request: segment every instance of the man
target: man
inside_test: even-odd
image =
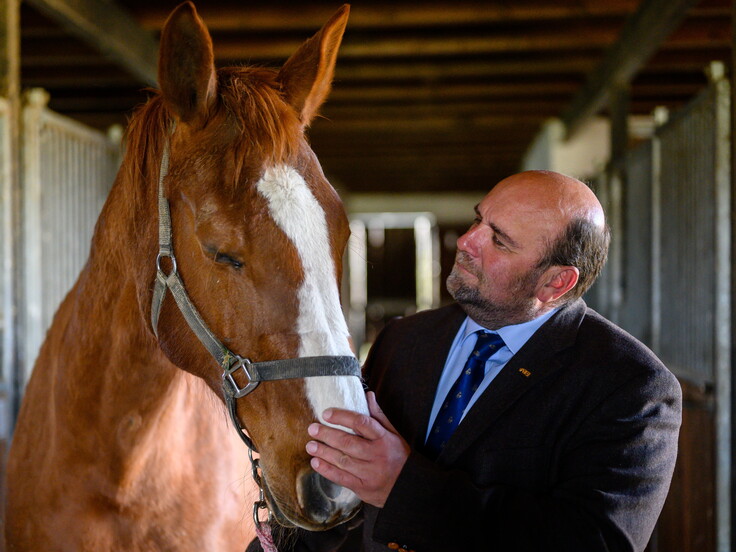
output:
[[[376,340],[365,366],[371,417],[341,410],[326,411],[325,420],[354,430],[355,435],[317,423],[308,428],[313,440],[306,445],[316,472],[355,491],[365,503],[362,541],[364,550],[406,549],[420,552],[466,550],[532,551],[639,551],[645,549],[667,493],[674,468],[681,415],[681,392],[676,379],[646,347],[587,307],[580,297],[596,279],[605,261],[609,238],[602,208],[591,190],[578,180],[552,172],[530,171],[509,177],[496,185],[477,207],[475,222],[459,240],[456,260],[446,285],[457,304],[390,322]],[[494,351],[480,353],[482,340]],[[471,387],[463,387],[471,377],[477,378]]]

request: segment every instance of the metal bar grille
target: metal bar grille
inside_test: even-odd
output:
[[[628,153],[625,162],[626,182],[623,233],[625,262],[623,262],[621,288],[622,301],[618,323],[630,333],[645,343],[651,344],[651,283],[652,199],[652,142],[648,141]]]
[[[75,281],[87,258],[94,225],[114,179],[120,162],[120,145],[104,134],[52,112],[45,107],[48,97],[44,91],[35,90],[28,95],[24,113],[23,150],[25,257],[26,290],[25,304],[26,318],[24,347],[28,366],[32,366],[56,310]],[[26,382],[30,374],[25,374],[22,381]]]
[[[12,430],[14,395],[14,356],[12,350],[15,342],[13,316],[12,278],[14,272],[12,215],[12,168],[9,117],[11,118],[10,105],[4,98],[0,98],[0,181],[1,185],[0,200],[0,224],[2,239],[2,277],[0,281],[0,332],[2,336],[0,343],[1,358],[0,367],[0,441],[9,440]]]
[[[712,87],[700,94],[686,109],[657,130],[661,153],[659,209],[661,214],[660,271],[659,354],[672,371],[679,376],[699,384],[714,384],[715,377],[716,290],[719,276],[716,271],[717,236],[716,149],[715,93]]]

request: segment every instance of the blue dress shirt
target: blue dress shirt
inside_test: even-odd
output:
[[[486,362],[484,378],[463,413],[461,421],[492,381],[513,356],[518,352],[529,339],[558,309],[554,309],[542,316],[524,323],[503,327],[494,332],[483,327],[467,316],[457,334],[450,349],[437,389],[425,438],[427,438],[440,408],[450,389],[462,370],[477,341],[475,332],[479,330],[499,334],[506,344]]]

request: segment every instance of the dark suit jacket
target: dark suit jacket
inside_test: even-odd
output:
[[[453,340],[466,314],[455,305],[391,321],[379,336],[364,367],[366,378],[385,414],[413,449],[383,509],[363,506],[362,550],[386,552],[389,542],[419,552],[441,552],[485,550],[503,552],[561,552],[640,551],[645,548],[668,491],[676,457],[681,414],[681,391],[677,380],[646,347],[577,300],[555,313],[507,364],[468,413],[437,460],[432,462],[421,452],[438,381]],[[303,534],[294,550],[335,551],[334,537],[344,538],[345,527],[323,533]],[[340,550],[353,552],[359,548],[360,535],[353,534]]]
[[[681,389],[676,379],[646,347],[578,301],[563,308],[541,327],[508,363],[468,413],[437,460],[433,462],[421,453],[436,389],[449,349],[466,314],[455,305],[390,322],[374,344],[365,366],[367,381],[385,413],[413,449],[383,509],[364,507],[364,550],[386,550],[386,543],[397,543],[419,552],[466,550],[530,551],[623,551],[644,550],[666,497],[674,467],[681,416]]]

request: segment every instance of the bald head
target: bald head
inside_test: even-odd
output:
[[[552,171],[532,170],[513,175],[503,180],[496,185],[491,192],[495,195],[503,194],[512,197],[518,204],[536,212],[550,220],[558,222],[561,229],[567,226],[572,220],[583,219],[603,231],[605,227],[605,216],[601,205],[594,193],[586,184],[575,178]]]

